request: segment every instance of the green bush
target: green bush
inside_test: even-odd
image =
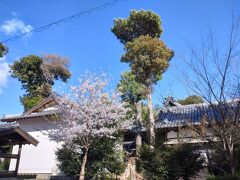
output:
[[[181,178],[184,179],[188,179],[196,174],[202,169],[203,159],[198,151],[193,146],[186,144],[172,147],[161,146],[153,148],[148,147],[150,146],[144,145],[140,150],[140,155],[137,161],[137,170],[143,173],[146,179],[155,179],[162,180],[160,179],[169,180],[177,179]]]
[[[123,161],[123,152],[119,149],[116,148],[116,139],[114,139],[106,137],[102,137],[100,138],[96,138],[91,146],[89,150],[88,157],[87,165],[86,166],[86,175],[91,178],[99,174],[106,174],[106,173],[119,175],[123,173],[125,169],[125,164]],[[64,172],[67,176],[74,176],[79,174],[81,162],[81,155],[78,153],[68,148],[69,147],[65,144],[61,147],[63,148],[58,149],[56,153],[58,162],[58,166],[60,170]]]
[[[0,160],[0,171],[3,170],[8,170],[10,164],[10,160],[8,159],[3,159],[5,160]]]
[[[6,159],[8,158],[4,159],[0,159],[0,170],[8,170],[9,168],[10,163],[10,159]],[[2,146],[0,150],[2,152],[0,153],[5,153],[10,154],[12,151],[12,146]]]
[[[206,179],[208,180],[240,180],[240,177],[238,176],[226,175],[222,175],[224,176],[211,176]]]
[[[140,149],[140,155],[137,160],[137,171],[142,172],[144,175],[145,179],[158,180],[163,180],[167,179],[168,175],[167,173],[166,165],[163,158],[161,152],[155,149],[154,149],[147,145],[143,145]]]
[[[211,149],[213,150],[209,151],[209,165],[208,170],[209,168],[209,173],[214,177],[219,177],[226,176],[226,174],[231,174],[231,169],[229,161],[225,155],[224,152],[220,151],[215,149],[216,150]],[[235,169],[236,167],[236,171],[235,175],[240,175],[240,148],[238,145],[236,148],[235,146],[234,153],[235,157],[234,162],[236,164]]]
[[[81,161],[81,159],[78,153],[74,152],[75,151],[70,150],[66,144],[64,144],[61,148],[57,150],[56,154],[58,162],[58,166],[60,170],[66,174],[67,176],[71,176],[78,175],[79,173]]]
[[[202,164],[203,166],[204,161],[200,154],[201,153],[196,150],[196,148],[189,144],[185,144],[181,145],[177,145],[171,148],[167,148],[163,153],[164,153],[164,158],[166,162],[168,171],[168,175],[169,179],[180,179],[178,178],[188,179],[194,176],[203,168]]]

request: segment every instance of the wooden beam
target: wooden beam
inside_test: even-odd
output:
[[[7,138],[1,137],[0,138],[0,145],[4,146],[5,145],[14,145],[19,144],[19,140],[10,139],[6,137]],[[25,143],[29,143],[27,141],[25,142],[20,142],[24,144]]]
[[[5,129],[0,131],[0,139],[3,139],[8,138],[8,140],[10,140],[12,140],[12,142],[9,141],[8,143],[10,143],[15,142],[16,140],[16,144],[22,143],[23,144],[32,144],[36,147],[39,142],[29,134],[21,129],[22,128],[16,127],[15,128]],[[13,137],[10,139],[8,137],[8,136],[12,135],[10,136],[15,136],[17,137]]]
[[[18,156],[15,169],[15,175],[17,178],[17,175],[19,167],[20,159],[22,147],[22,144],[19,144],[18,155]]]
[[[29,134],[24,131],[20,128],[15,128],[15,132],[16,132],[21,135],[21,136],[25,138],[25,140],[34,145],[34,146],[38,146],[37,145],[39,142]]]
[[[0,153],[0,158],[6,158],[17,159],[19,155],[17,154],[4,154]]]

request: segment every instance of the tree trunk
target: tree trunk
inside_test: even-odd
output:
[[[234,149],[232,144],[229,149],[230,161],[231,174],[234,175],[235,175],[236,171],[235,163],[234,154]]]
[[[150,144],[153,146],[155,142],[155,137],[154,126],[155,124],[153,111],[152,102],[152,94],[151,90],[148,90],[147,95],[148,106],[149,114],[149,119],[150,123],[149,123],[150,139]]]
[[[140,148],[142,144],[142,137],[141,132],[137,132],[136,137],[136,153],[138,154]]]
[[[211,176],[212,174],[213,176],[213,167],[212,158],[210,154],[209,150],[207,147],[206,154],[207,158],[208,170]]]
[[[85,176],[85,167],[87,162],[88,150],[88,146],[85,150],[85,152],[82,162],[80,172],[79,180],[84,180]]]
[[[136,119],[137,126],[136,135],[136,153],[138,153],[140,146],[141,148],[142,142],[142,116],[141,112],[142,106],[141,101],[139,101],[135,103],[136,111],[137,114]]]

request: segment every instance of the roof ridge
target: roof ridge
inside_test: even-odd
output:
[[[206,103],[199,103],[197,104],[191,104],[179,106],[169,107],[163,107],[159,110],[170,110],[181,109],[194,108],[194,107],[207,106],[210,104]]]
[[[204,107],[208,106],[212,104],[213,105],[214,103],[214,105],[218,104],[218,102],[214,102],[208,103],[209,102],[205,102],[203,103],[191,104],[179,106],[167,107],[163,107],[159,110],[171,110],[180,109],[184,109],[198,107]],[[240,99],[237,98],[235,99],[225,101],[225,103],[234,103],[240,100]]]
[[[16,116],[7,117],[0,119],[0,122],[10,122],[15,121],[26,118],[36,118],[41,116],[45,116],[57,114],[59,112],[56,108],[56,110],[51,110],[40,112],[38,112],[30,114],[24,114]]]

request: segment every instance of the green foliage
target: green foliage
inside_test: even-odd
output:
[[[217,150],[219,149],[209,150],[209,163],[208,168],[211,175],[219,177],[222,176],[230,175],[231,173],[231,169],[229,161],[223,152],[224,151]],[[234,160],[235,165],[236,169],[236,175],[240,175],[240,146],[236,146],[234,149],[234,154],[236,158]]]
[[[217,150],[213,150],[215,151],[211,152],[209,167],[209,170],[210,174],[217,176],[222,176],[226,174],[231,172],[231,171],[228,160],[226,158],[223,154],[223,153]]]
[[[7,55],[8,49],[8,48],[1,43],[0,44],[0,57],[3,57],[6,53]]]
[[[168,62],[173,56],[173,51],[167,48],[163,42],[158,39],[162,32],[161,21],[159,16],[151,11],[143,11],[145,10],[135,11],[135,10],[130,12],[130,16],[126,19],[116,19],[113,26],[112,31],[116,36],[125,46],[126,53],[122,57],[122,62],[130,63],[131,68],[132,72],[136,77],[137,82],[144,84],[148,87],[153,84],[160,80],[162,73],[166,70],[169,65]]]
[[[34,55],[30,55],[20,59],[19,61],[15,61],[11,67],[11,73],[12,77],[16,78],[20,81],[22,85],[22,89],[24,89],[26,93],[23,97],[20,98],[25,110],[27,110],[31,108],[42,100],[50,95],[52,91],[52,86],[54,85],[54,81],[59,79],[65,82],[72,76],[68,70],[68,65],[67,61],[59,56],[55,55],[48,55],[41,57]]]
[[[123,161],[123,156],[122,151],[117,149],[116,146],[116,139],[112,139],[107,137],[100,137],[96,139],[95,139],[89,150],[88,157],[88,161],[86,167],[86,173],[88,177],[93,177],[99,174],[107,172],[106,171],[106,170],[110,173],[116,174],[119,175],[123,173],[125,169],[125,164]],[[81,158],[80,154],[72,150],[65,144],[63,147],[56,152],[58,163],[59,161],[59,169],[63,171],[65,174],[70,176],[73,175],[78,175],[80,170]],[[81,145],[79,143],[75,142],[79,145]]]
[[[10,161],[9,159],[3,159],[5,160],[0,160],[0,171],[2,170],[5,171],[3,170],[8,170],[9,169]]]
[[[9,168],[10,163],[10,159],[6,158],[4,159],[0,159],[0,171],[2,170],[5,171],[3,170],[8,170]],[[0,149],[1,147],[0,152],[3,153],[10,154],[12,151],[12,146],[1,146]]]
[[[119,18],[114,20],[114,25],[112,29],[111,30],[121,42],[122,43],[124,44],[130,41],[141,36],[142,35],[148,35],[154,38],[159,38],[162,32],[160,17],[156,14],[151,11],[146,11],[142,10],[138,11],[134,10],[130,12],[130,16],[126,19]]]
[[[208,180],[239,180],[240,178],[239,176],[228,175],[225,175],[221,176],[211,176],[206,179]]]
[[[81,163],[81,159],[78,153],[71,150],[68,146],[68,145],[65,144],[61,147],[63,148],[58,149],[56,152],[57,159],[59,163],[58,164],[59,169],[65,173],[68,176],[78,175],[79,173],[80,168],[79,166]]]
[[[121,78],[117,86],[118,91],[121,92],[121,97],[123,101],[127,102],[126,108],[132,109],[131,110],[127,115],[126,119],[136,118],[137,111],[139,111],[141,110],[137,110],[137,103],[142,100],[146,98],[145,93],[146,95],[146,90],[145,86],[135,81],[135,75],[130,71],[125,71],[121,76]],[[138,112],[140,113],[142,112]]]
[[[45,83],[45,79],[43,75],[43,70],[40,68],[43,62],[42,58],[38,56],[33,55],[29,55],[20,59],[19,61],[15,61],[11,67],[11,69],[12,77],[16,78],[20,81],[22,85],[22,89],[24,89],[31,94],[34,94],[40,86],[44,83]]]
[[[41,102],[41,100],[42,102],[44,98],[43,97],[38,95],[34,96],[29,95],[25,95],[21,97],[20,96],[20,101],[24,107],[25,109],[26,110],[27,110],[35,106]]]
[[[190,145],[181,145],[174,147],[168,147],[161,145],[155,148],[151,148],[145,145],[141,148],[140,152],[140,156],[137,163],[138,170],[142,171],[147,179],[167,179],[171,180],[180,178],[187,179],[197,174],[202,167],[203,161],[201,157],[199,152],[197,152],[195,148]]]
[[[174,54],[173,51],[166,47],[166,46],[163,41],[162,41],[157,38],[153,38],[148,35],[144,36],[140,36],[140,37],[135,39],[131,42],[126,43],[125,48],[126,51],[121,60],[123,62],[130,63],[131,69],[133,73],[136,77],[136,81],[143,84],[149,88],[153,84],[157,83],[157,81],[161,79],[163,73],[165,72],[169,65],[169,61],[170,61]]]
[[[168,148],[168,151],[165,151],[165,157],[167,165],[169,179],[177,179],[182,178],[185,180],[187,180],[195,175],[199,172],[199,170],[203,168],[203,166],[202,166],[204,162],[203,158],[201,158],[200,154],[192,145],[186,144],[182,144],[184,145],[179,145],[172,148]]]
[[[191,95],[185,98],[186,99],[181,99],[176,102],[180,103],[182,105],[196,104],[203,103],[204,102],[202,98],[202,97],[195,95]]]
[[[152,96],[153,85],[157,83],[162,77],[162,73],[164,73],[169,66],[169,62],[174,55],[173,51],[167,48],[163,41],[159,40],[162,30],[160,18],[158,15],[150,11],[140,10],[142,11],[131,11],[130,16],[126,19],[118,19],[114,21],[114,25],[112,31],[121,42],[121,43],[125,44],[125,53],[122,57],[120,61],[125,62],[130,64],[132,74],[134,75],[137,83],[142,84],[146,87],[146,96],[148,101],[149,115],[149,119],[150,123],[149,122],[150,138],[153,143],[155,137],[152,126],[154,126],[154,121],[151,94]]]
[[[136,78],[134,74],[130,71],[125,71],[121,76],[120,82],[118,84],[117,88],[122,94],[121,96],[124,101],[134,104],[134,103],[139,101],[143,99],[145,99],[145,95],[146,91],[145,87],[143,85],[136,82],[135,79]]]
[[[137,161],[137,169],[138,171],[143,173],[145,178],[145,179],[154,180],[163,180],[167,179],[168,175],[168,174],[165,162],[162,156],[161,152],[154,148],[154,149],[147,145],[142,145],[141,149],[140,150],[140,156]]]
[[[88,162],[87,167],[87,171],[89,175],[95,175],[102,172],[103,173],[106,169],[111,173],[119,175],[123,173],[125,169],[125,165],[123,162],[123,156],[122,152],[116,149],[116,139],[112,139],[105,137],[101,138],[99,138],[95,140],[89,151]]]

